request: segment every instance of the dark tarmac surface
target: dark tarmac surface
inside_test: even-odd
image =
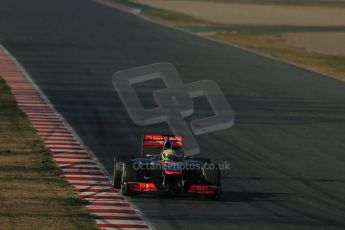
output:
[[[108,170],[112,171],[112,159],[115,152],[119,154],[136,153],[140,151],[140,136],[144,133],[159,133],[166,129],[166,125],[137,126],[132,122],[113,88],[111,80],[113,72],[158,62],[169,62],[176,66],[183,81],[187,83],[205,79],[214,80],[220,85],[235,113],[235,125],[229,129],[196,137],[201,147],[201,154],[219,162],[226,161],[231,163],[232,170],[222,172],[224,196],[222,201],[202,201],[198,199],[175,197],[138,197],[132,199],[156,229],[345,229],[345,150],[345,83],[337,80],[236,48],[218,43],[148,22],[138,17],[85,0],[1,0],[0,5],[0,41],[18,60],[82,139],[93,151]],[[161,85],[157,82],[137,88],[145,104],[152,105],[152,89]],[[202,99],[196,103],[195,111],[199,114],[207,114],[210,108]]]

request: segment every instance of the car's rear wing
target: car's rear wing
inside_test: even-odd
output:
[[[142,143],[143,149],[148,148],[163,148],[165,142],[168,140],[170,141],[173,147],[173,148],[180,149],[183,147],[183,137],[181,136],[164,135],[150,134],[144,134],[143,136]]]

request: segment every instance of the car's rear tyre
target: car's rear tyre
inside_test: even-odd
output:
[[[128,182],[138,182],[138,170],[134,169],[134,167],[133,162],[129,161],[131,162],[124,162],[123,169],[122,177],[121,190],[121,194],[127,196],[135,195],[136,193],[132,191],[128,188]]]
[[[114,158],[113,167],[113,187],[117,189],[120,189],[122,180],[122,175],[123,171],[122,166],[123,168],[123,162],[120,161],[118,157],[119,156],[115,156]]]
[[[193,160],[197,160],[202,162],[204,164],[211,164],[211,159],[202,157],[195,157],[197,158],[192,158]]]
[[[211,198],[216,200],[220,199],[221,193],[221,179],[219,167],[217,164],[205,164],[204,168],[203,169],[203,174],[205,182],[208,185],[213,185],[218,187],[217,191],[213,195],[209,196],[203,196],[203,198]]]
[[[204,164],[208,163],[206,164],[211,164],[211,159],[203,157],[196,157],[188,156],[184,158],[193,160],[197,161],[200,161]]]
[[[212,185],[216,185],[216,186],[220,185],[220,173],[219,166],[216,164],[205,164],[204,168],[203,169],[203,175],[206,183]]]

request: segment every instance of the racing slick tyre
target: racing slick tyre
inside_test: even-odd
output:
[[[217,200],[220,199],[221,193],[221,186],[220,173],[219,166],[216,164],[205,164],[205,166],[203,169],[203,174],[205,182],[208,185],[213,185],[218,187],[218,189],[214,195],[210,196],[204,196],[201,198],[212,198]]]
[[[131,162],[124,162],[123,169],[122,177],[121,190],[121,194],[127,196],[135,195],[135,192],[131,191],[127,186],[128,182],[138,182],[138,170],[135,170],[133,164],[133,162],[129,161]]]
[[[116,156],[114,157],[113,170],[113,187],[117,189],[120,189],[121,185],[123,169],[122,170],[123,164],[123,162],[120,162],[120,160],[118,156]]]

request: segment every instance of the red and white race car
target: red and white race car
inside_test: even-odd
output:
[[[142,193],[169,194],[182,194],[197,195],[206,198],[219,199],[221,192],[221,185],[220,172],[218,164],[213,164],[210,159],[184,156],[183,149],[183,136],[162,135],[150,134],[145,134],[142,139],[142,156],[139,158],[128,158],[121,156],[114,156],[114,165],[113,184],[115,188],[121,189],[121,193],[125,195],[136,195]]]

